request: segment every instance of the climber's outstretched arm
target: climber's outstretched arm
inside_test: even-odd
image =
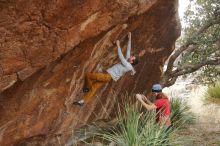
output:
[[[130,57],[131,51],[131,32],[129,32],[128,35],[128,41],[126,53],[126,60]]]
[[[130,65],[128,61],[127,63],[127,61],[124,57],[122,53],[120,45],[120,41],[118,39],[116,42],[118,54],[119,58],[121,62],[124,66],[129,66]]]

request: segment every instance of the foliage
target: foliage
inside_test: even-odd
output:
[[[167,69],[164,73],[164,77],[163,81],[165,86],[169,86],[175,83],[176,79],[180,76],[194,72],[200,70],[199,74],[200,80],[204,82],[211,81],[211,83],[219,79],[220,71],[220,11],[220,0],[192,0],[185,14],[184,19],[186,23],[186,27],[184,29],[178,45],[179,46],[171,56],[168,61],[168,65]],[[178,62],[175,67],[174,66],[174,62]]]
[[[220,68],[219,68],[215,66],[211,66],[207,65],[208,66],[204,66],[201,73],[197,76],[197,81],[198,79],[199,83],[207,84],[211,84],[214,85],[216,81],[217,82],[219,79],[220,81]]]
[[[125,109],[125,113],[119,112],[119,122],[117,128],[114,128],[110,131],[100,134],[100,136],[110,142],[114,142],[119,146],[150,146],[163,145],[170,144],[173,139],[174,139],[173,135],[175,132],[175,130],[169,131],[169,137],[166,135],[168,134],[165,127],[161,128],[156,122],[155,124],[155,113],[153,112],[148,112],[144,113],[141,117],[140,114],[139,109],[135,106],[129,106],[127,105]],[[124,115],[126,116],[121,116]]]
[[[187,125],[185,124],[191,124],[193,123],[195,119],[193,113],[190,112],[190,108],[187,103],[187,102],[182,99],[178,98],[173,98],[170,100],[171,108],[171,123],[172,123],[174,127],[180,126],[180,124],[182,128],[183,127]]]
[[[219,100],[220,102],[220,82],[217,83],[213,85],[210,85],[208,88],[206,93],[205,96],[207,100],[217,102],[216,100]]]
[[[195,34],[203,27],[208,23],[213,20],[219,21],[220,13],[219,14],[220,8],[220,1],[218,0],[198,0],[196,1],[194,0],[189,7],[185,14],[185,20],[188,25],[187,26],[184,30],[184,36],[182,39],[182,44],[184,44],[187,40],[191,40],[196,48],[194,51],[189,51],[184,54],[181,61],[180,65],[183,66],[187,65],[189,62],[192,65],[198,64],[204,61],[205,60],[215,59],[220,57],[220,49],[218,45],[220,37],[220,22],[216,22],[216,24],[209,24],[212,25],[205,32],[198,35],[193,35]],[[217,79],[214,79],[220,75],[220,69],[217,67],[208,65],[201,68],[202,73],[201,71],[200,77],[205,77],[206,80],[200,80],[203,81],[212,81]]]
[[[185,139],[185,136],[180,136],[178,133],[180,128],[187,125],[185,124],[193,122],[193,117],[189,111],[189,106],[187,106],[186,102],[180,99],[171,99],[171,116],[172,128],[167,131],[166,127],[161,127],[155,122],[156,112],[152,111],[149,112],[141,108],[140,104],[133,104],[133,102],[128,101],[124,102],[125,106],[120,105],[116,108],[117,114],[117,119],[113,120],[114,122],[110,124],[112,126],[102,126],[103,124],[97,126],[98,131],[92,133],[93,137],[82,142],[85,145],[92,145],[93,141],[98,141],[105,145],[113,142],[118,146],[147,146],[170,145],[178,145],[178,144],[189,140],[189,138]],[[142,109],[145,111],[141,113]],[[88,131],[87,134],[88,136]]]

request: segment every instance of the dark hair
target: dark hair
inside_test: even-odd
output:
[[[158,93],[163,91],[161,90],[156,90],[152,89],[152,92],[157,92]]]
[[[139,62],[139,57],[137,56],[133,56],[136,58],[132,61],[134,62],[130,64],[134,66],[137,65]]]
[[[157,97],[156,95],[156,99],[167,98],[169,98],[162,92],[158,92]]]

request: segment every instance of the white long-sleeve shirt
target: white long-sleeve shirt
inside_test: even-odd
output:
[[[107,71],[111,76],[114,81],[116,81],[121,77],[127,72],[131,71],[131,75],[134,75],[135,73],[135,71],[132,65],[127,61],[130,56],[131,46],[131,39],[130,41],[129,39],[126,53],[126,57],[125,59],[123,55],[120,47],[117,48],[118,52],[118,55],[121,62],[112,66],[113,67],[108,68]]]

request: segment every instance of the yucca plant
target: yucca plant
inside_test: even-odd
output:
[[[144,108],[144,112],[141,114],[141,109],[143,110],[140,104],[133,104],[133,102],[128,100],[122,104],[118,105],[117,111],[117,118],[113,120],[109,126],[104,126],[96,125],[98,130],[95,130],[96,132],[87,131],[86,133],[89,133],[93,136],[80,142],[84,145],[93,146],[94,141],[98,141],[105,145],[109,146],[109,143],[114,143],[118,146],[158,146],[173,145],[177,145],[182,142],[186,141],[185,137],[178,134],[178,128],[187,123],[193,122],[193,117],[189,107],[185,101],[181,99],[174,99],[174,98],[170,100],[171,104],[171,121],[172,125],[172,130],[167,131],[167,128],[159,126],[155,121],[156,113],[153,111],[148,112]],[[127,97],[126,99],[132,99]],[[187,137],[187,142],[189,139]]]
[[[108,141],[116,143],[117,146],[151,146],[166,145],[170,143],[171,143],[172,136],[168,136],[168,132],[166,128],[164,127],[159,126],[155,121],[155,113],[153,112],[146,112],[140,116],[140,112],[138,106],[136,106],[126,105],[125,108],[124,112],[119,111],[118,117],[119,121],[116,127],[112,129],[109,131],[99,134],[99,136]],[[170,135],[172,135],[172,131]]]
[[[171,122],[174,127],[180,127],[180,126],[182,127],[186,125],[186,124],[190,124],[194,122],[195,118],[192,112],[190,112],[190,108],[186,101],[182,100],[184,99],[176,98],[171,98],[170,102],[171,108]]]
[[[220,82],[219,82],[214,85],[209,86],[207,90],[205,95],[206,99],[206,100],[214,102],[216,102],[220,103],[219,100],[220,102]]]

